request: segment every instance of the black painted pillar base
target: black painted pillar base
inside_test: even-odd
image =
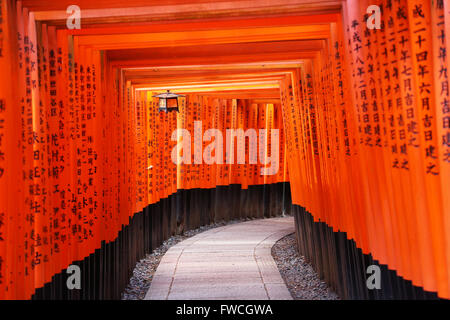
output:
[[[296,232],[298,250],[312,265],[321,278],[343,299],[368,299],[385,300],[438,299],[437,294],[423,290],[423,288],[412,285],[412,282],[397,275],[396,271],[390,269],[385,265],[381,265],[369,254],[363,254],[361,249],[357,247],[355,241],[347,239],[347,234],[342,232],[335,232],[326,224],[322,222],[314,222],[312,215],[301,206],[293,205],[291,210],[295,218]],[[369,265],[378,265],[381,270],[381,289],[367,289],[366,280],[370,275],[365,273]]]
[[[137,261],[143,258],[170,237],[177,234],[216,222],[239,219],[268,217],[281,215],[284,209],[290,205],[289,183],[278,183],[264,186],[251,186],[247,189],[242,190],[240,185],[220,186],[214,189],[199,189],[181,190],[133,215],[128,224],[123,226],[116,239],[108,243],[102,242],[101,247],[81,261],[75,261],[71,263],[80,267],[81,273],[81,289],[68,290],[66,283],[69,276],[66,270],[53,276],[52,281],[37,290],[31,299],[38,300],[88,300],[99,299],[103,300],[120,299],[122,293],[128,284]]]

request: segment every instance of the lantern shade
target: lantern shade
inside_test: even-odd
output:
[[[172,111],[179,111],[178,104],[178,97],[184,97],[184,95],[181,95],[173,93],[168,90],[167,91],[167,92],[152,96],[159,98],[159,111],[169,112]]]

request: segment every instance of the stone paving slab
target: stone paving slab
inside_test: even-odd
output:
[[[253,283],[262,283],[261,277],[259,273],[251,272],[236,272],[232,274],[210,272],[208,273],[182,274],[178,274],[176,278],[174,278],[172,284],[185,283],[199,282],[212,285],[215,283],[223,283],[230,284],[250,282]]]
[[[285,284],[271,255],[271,249],[275,242],[286,235],[294,232],[294,221],[292,217],[255,220],[239,223],[208,230],[181,242],[169,249],[162,259],[155,273],[150,287],[144,300],[194,300],[198,299],[213,300],[291,300],[292,298]]]

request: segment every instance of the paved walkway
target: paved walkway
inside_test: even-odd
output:
[[[286,218],[275,218],[249,221],[211,229],[185,240],[170,248],[162,259],[155,273],[149,290],[146,295],[145,300],[152,300],[181,299],[188,300],[200,299],[221,300],[291,300],[292,298],[285,284],[271,255],[271,248],[277,240],[294,231],[294,222],[292,217]]]

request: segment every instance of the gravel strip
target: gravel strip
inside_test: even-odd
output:
[[[151,254],[147,254],[146,257],[137,262],[128,286],[122,294],[122,300],[143,300],[150,286],[154,274],[162,258],[169,248],[184,240],[207,230],[223,226],[251,220],[253,219],[244,219],[240,220],[234,220],[226,222],[220,222],[205,226],[200,227],[196,229],[187,231],[180,235],[174,236],[163,242],[161,246],[155,249]]]
[[[294,300],[339,300],[339,297],[329,288],[325,282],[321,280],[310,264],[306,262],[304,257],[298,254],[296,242],[295,233],[292,233],[279,240],[272,248],[272,255],[285,282]]]

